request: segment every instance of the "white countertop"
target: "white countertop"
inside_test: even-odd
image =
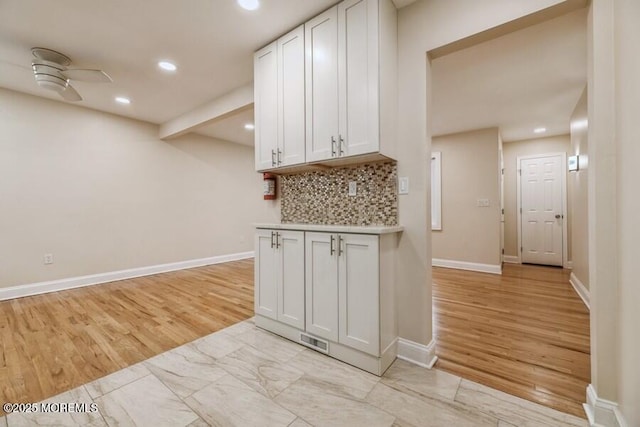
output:
[[[303,224],[285,223],[258,223],[253,225],[258,229],[269,229],[292,230],[307,231],[330,232],[364,234],[371,234],[378,235],[392,233],[397,233],[403,231],[403,226],[362,226],[340,225]]]

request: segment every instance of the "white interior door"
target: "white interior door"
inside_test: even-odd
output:
[[[534,158],[520,159],[521,182],[521,233],[522,263],[528,263],[561,266],[563,265],[563,228],[564,224],[563,199],[563,187],[562,182],[563,166],[561,154]]]

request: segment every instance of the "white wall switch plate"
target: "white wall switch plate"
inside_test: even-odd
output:
[[[348,185],[348,196],[356,196],[357,192],[357,182],[355,181],[350,181]]]
[[[398,194],[408,194],[409,192],[409,177],[399,177],[398,186]]]
[[[477,206],[480,207],[488,207],[490,206],[490,202],[489,199],[477,199]]]
[[[47,265],[53,264],[53,254],[44,254],[43,258],[43,262],[46,266]]]

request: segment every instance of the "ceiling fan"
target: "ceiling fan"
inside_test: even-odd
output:
[[[112,82],[112,80],[103,70],[87,69],[71,69],[67,68],[71,63],[70,58],[63,54],[50,49],[38,47],[35,47],[30,50],[35,57],[32,62],[32,67],[37,84],[44,89],[51,90],[59,93],[61,97],[68,101],[80,101],[83,99],[77,91],[73,88],[69,82],[71,80],[75,80],[91,82]]]

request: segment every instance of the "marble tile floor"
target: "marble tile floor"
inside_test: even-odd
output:
[[[282,426],[498,426],[588,426],[586,421],[463,379],[437,369],[429,370],[398,360],[380,378],[257,328],[250,319],[44,401],[48,403],[85,403],[88,412],[44,413],[12,413],[0,419],[0,427],[33,426]]]

